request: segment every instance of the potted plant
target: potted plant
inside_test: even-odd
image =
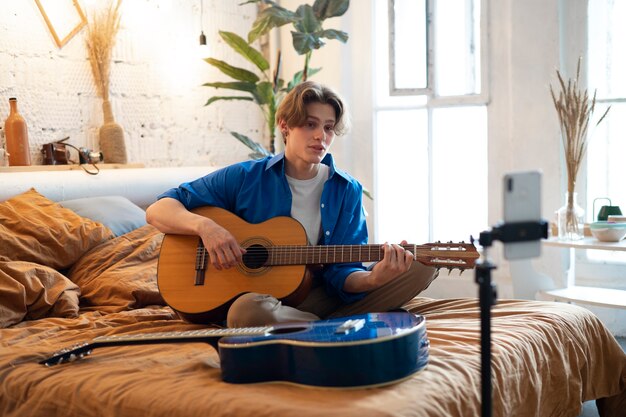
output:
[[[348,39],[348,34],[342,31],[322,28],[326,19],[343,15],[349,7],[349,0],[316,0],[313,5],[305,4],[301,5],[294,11],[287,10],[270,0],[250,0],[241,4],[262,3],[267,5],[259,14],[254,22],[246,40],[232,32],[220,31],[219,35],[233,50],[255,66],[258,71],[254,72],[227,63],[214,57],[204,59],[233,80],[229,81],[209,82],[202,85],[213,88],[234,90],[244,95],[213,96],[206,102],[207,106],[219,100],[242,100],[257,103],[264,115],[269,135],[269,149],[243,134],[231,131],[232,135],[252,150],[250,158],[261,158],[275,153],[275,114],[282,97],[296,85],[318,72],[321,68],[310,68],[309,64],[313,51],[325,45],[325,39],[335,39],[345,43]],[[297,54],[305,56],[303,69],[295,74],[287,84],[280,76],[280,52],[274,73],[270,75],[270,65],[261,52],[252,46],[255,41],[272,30],[287,24],[293,24],[292,43]]]

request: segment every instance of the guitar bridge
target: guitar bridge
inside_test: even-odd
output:
[[[199,239],[198,245],[196,250],[195,279],[194,285],[199,286],[204,285],[208,254],[201,239]]]

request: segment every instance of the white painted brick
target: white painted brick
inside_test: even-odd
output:
[[[204,0],[204,16],[200,19],[200,0],[133,0],[122,3],[121,27],[113,52],[110,93],[115,120],[124,128],[129,162],[140,162],[150,166],[221,165],[247,159],[249,150],[228,133],[233,130],[247,135],[256,140],[262,140],[265,127],[261,112],[256,105],[245,102],[220,102],[204,106],[209,97],[216,94],[227,95],[231,93],[201,86],[208,81],[225,81],[229,78],[200,59],[198,53],[198,37],[202,28],[207,37],[213,57],[252,70],[256,69],[225,45],[218,36],[218,30],[232,31],[245,38],[256,14],[256,4],[241,5],[234,0]],[[86,28],[82,30],[61,49],[57,48],[34,1],[0,0],[0,122],[2,126],[9,112],[8,99],[14,96],[18,98],[19,110],[27,122],[33,163],[41,162],[40,148],[43,144],[69,136],[71,144],[98,149],[98,130],[102,123],[102,101],[97,95],[85,47]]]

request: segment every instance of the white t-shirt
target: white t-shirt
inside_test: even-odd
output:
[[[328,179],[329,169],[328,165],[320,164],[318,174],[313,178],[305,180],[299,180],[286,176],[292,193],[292,199],[291,216],[302,224],[305,229],[309,244],[317,244],[319,239],[321,228],[321,220],[320,201],[325,181]]]

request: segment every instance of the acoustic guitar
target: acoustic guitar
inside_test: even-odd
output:
[[[97,348],[140,344],[205,342],[214,346],[219,354],[222,379],[230,383],[251,383],[277,381],[316,386],[333,387],[367,387],[384,385],[403,380],[424,368],[428,364],[429,346],[424,317],[406,312],[374,313],[310,322],[277,324],[267,327],[216,329],[106,336],[98,337],[89,342],[78,344],[54,353],[38,363],[50,366],[83,358]]]
[[[257,224],[252,224],[221,208],[205,206],[192,211],[210,218],[233,234],[239,243],[246,251],[241,262],[233,268],[217,270],[209,262],[209,256],[199,236],[165,234],[160,251],[157,272],[158,289],[166,303],[180,314],[185,320],[200,324],[223,321],[232,302],[243,293],[252,292],[272,295],[287,305],[298,305],[307,294],[311,284],[305,271],[306,266],[339,263],[380,261],[384,254],[382,245],[375,244],[359,245],[307,245],[306,231],[298,221],[290,217],[276,217]],[[436,242],[420,245],[404,245],[405,249],[411,251],[420,263],[437,268],[462,269],[473,268],[479,255],[473,244]]]

